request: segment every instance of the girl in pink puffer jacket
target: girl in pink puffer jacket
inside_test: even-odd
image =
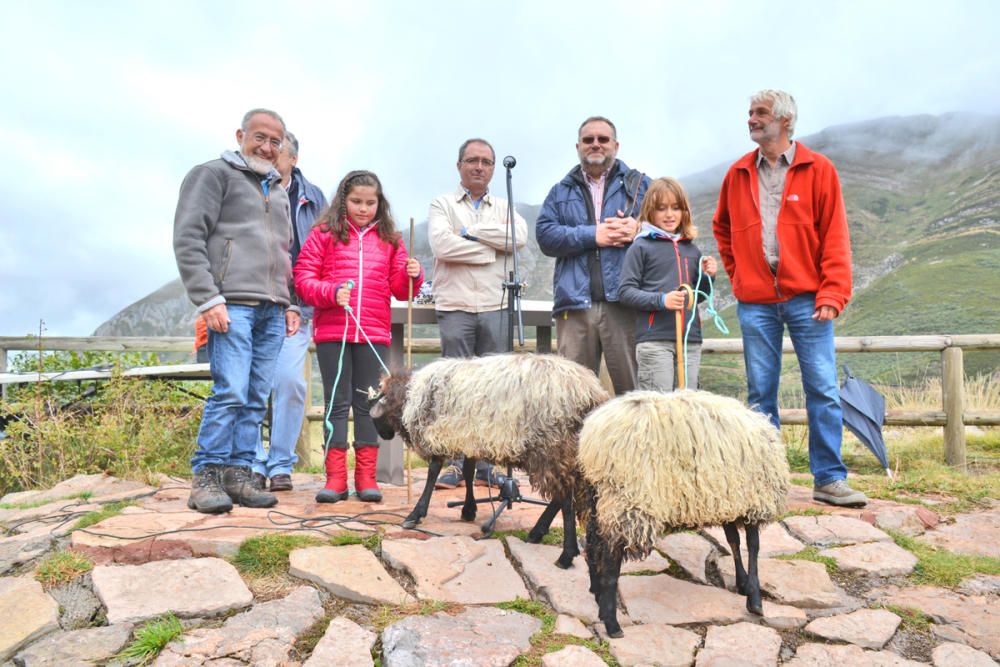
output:
[[[353,407],[355,438],[355,491],[363,502],[378,502],[383,498],[376,482],[378,437],[368,411],[366,389],[378,386],[381,366],[365,338],[366,334],[380,358],[387,359],[391,337],[390,298],[407,299],[411,281],[416,294],[424,279],[418,261],[408,256],[395,225],[379,179],[370,171],[352,171],[342,180],[328,209],[320,217],[302,248],[294,269],[295,291],[301,300],[314,307],[314,337],[324,388],[324,402],[329,406],[324,431],[326,446],[326,487],[316,495],[317,502],[335,502],[348,498],[346,455],[348,411]],[[332,386],[340,368],[340,376],[336,387]],[[354,316],[347,314],[348,305]]]

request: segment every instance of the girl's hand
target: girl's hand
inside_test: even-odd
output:
[[[685,304],[687,297],[687,292],[684,290],[676,290],[663,295],[663,302],[666,309],[671,310],[681,310],[685,308]]]
[[[345,284],[339,287],[336,294],[336,302],[338,306],[347,307],[350,301],[351,287]]]
[[[715,258],[710,256],[706,256],[702,258],[702,264],[704,272],[708,274],[709,276],[714,277],[716,274],[718,266],[717,262]]]
[[[420,264],[415,258],[411,257],[407,259],[406,266],[406,271],[407,275],[411,278],[417,278],[420,274]]]

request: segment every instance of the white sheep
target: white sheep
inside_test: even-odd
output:
[[[415,507],[404,521],[403,527],[414,527],[426,514],[434,485],[444,461],[459,456],[465,456],[466,495],[461,519],[472,522],[477,512],[473,489],[475,459],[485,459],[501,466],[509,465],[525,470],[533,487],[550,503],[529,534],[529,541],[540,542],[560,508],[563,512],[564,544],[557,565],[567,569],[578,552],[573,501],[577,479],[576,464],[579,431],[586,414],[609,397],[592,371],[560,356],[544,354],[504,354],[481,357],[439,359],[409,374],[402,370],[382,379],[380,395],[369,411],[381,437],[388,439],[397,433],[429,463],[426,485]]]
[[[580,434],[578,461],[583,480],[577,487],[577,512],[587,526],[586,548],[592,591],[599,607],[599,615],[610,637],[623,637],[616,611],[618,579],[623,558],[640,559],[648,556],[658,535],[680,529],[722,524],[735,561],[738,592],[747,596],[747,610],[757,615],[763,614],[757,567],[760,525],[779,519],[785,510],[788,486],[788,466],[778,430],[762,415],[734,399],[700,391],[683,390],[671,393],[635,391],[607,402],[587,416]],[[738,525],[745,526],[748,554],[748,571],[744,570],[740,555]]]

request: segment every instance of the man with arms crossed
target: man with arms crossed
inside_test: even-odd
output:
[[[833,322],[850,299],[852,288],[851,253],[846,215],[838,174],[829,159],[792,140],[797,114],[796,102],[787,92],[764,89],[752,96],[749,113],[749,136],[760,148],[745,155],[730,168],[723,183],[713,225],[719,251],[737,299],[748,385],[748,401],[780,427],[777,400],[782,358],[782,336],[787,326],[800,366],[808,419],[810,468],[814,478],[813,499],[839,506],[865,506],[866,496],[847,485],[847,470],[841,456],[843,425],[837,382]]]
[[[508,202],[489,194],[488,187],[494,173],[496,155],[487,140],[475,138],[465,141],[460,147],[457,166],[461,184],[455,191],[437,198],[431,203],[428,221],[428,238],[434,257],[433,292],[443,357],[468,357],[510,351],[508,336],[508,315],[503,302],[503,284],[512,268]],[[444,469],[435,486],[441,488],[453,488],[463,481],[462,460],[457,458]],[[498,486],[503,481],[489,462],[479,461],[475,473],[476,481]],[[514,215],[517,249],[521,250],[526,242],[527,226],[522,217],[515,211]]]

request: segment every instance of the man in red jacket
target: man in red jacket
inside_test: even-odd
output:
[[[837,172],[829,159],[792,140],[797,113],[795,101],[787,92],[763,89],[751,98],[748,125],[751,139],[760,146],[731,166],[723,183],[713,225],[718,248],[738,302],[738,315],[742,331],[748,386],[748,402],[769,416],[776,428],[779,424],[777,399],[782,357],[782,337],[786,326],[799,361],[808,417],[810,466],[814,479],[813,499],[839,506],[865,506],[867,497],[846,484],[847,470],[840,455],[843,427],[837,383],[833,322],[849,300],[852,288],[851,255],[846,215]]]

